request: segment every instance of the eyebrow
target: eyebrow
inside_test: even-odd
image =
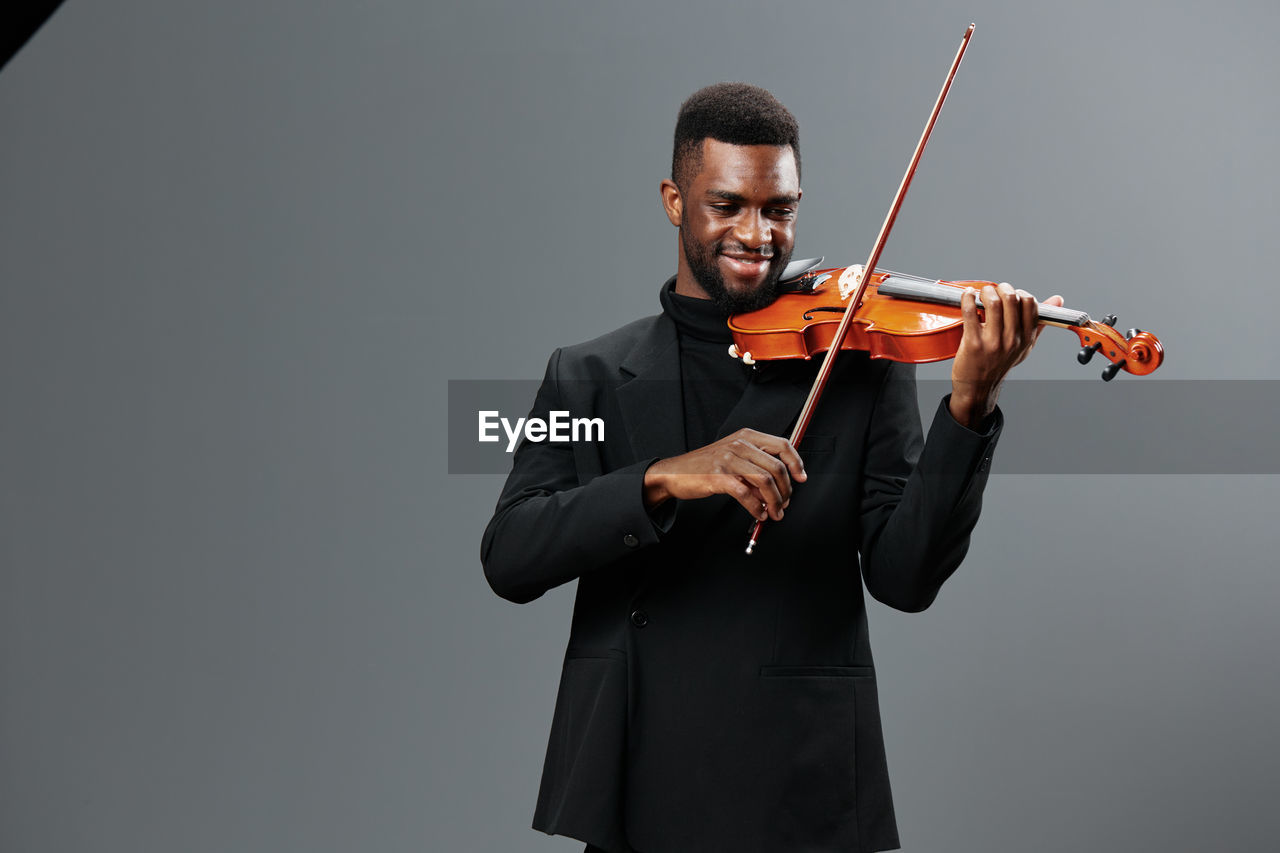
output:
[[[726,190],[712,189],[706,190],[706,196],[736,203],[743,204],[747,203],[747,198],[741,194]],[[769,198],[765,204],[773,205],[784,204],[796,204],[800,198],[796,195],[780,195]]]

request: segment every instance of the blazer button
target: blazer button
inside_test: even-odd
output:
[[[630,548],[636,548],[639,544],[639,539],[634,535],[629,533],[623,536],[623,544]]]
[[[645,611],[637,609],[630,614],[630,621],[638,628],[644,628],[648,623],[648,617]]]

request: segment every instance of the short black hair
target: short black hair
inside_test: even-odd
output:
[[[683,191],[701,168],[703,139],[710,138],[734,145],[789,145],[794,153],[798,174],[800,167],[800,154],[798,140],[798,124],[792,114],[767,90],[744,83],[727,82],[710,85],[695,92],[681,105],[675,129],[672,164],[672,179]]]

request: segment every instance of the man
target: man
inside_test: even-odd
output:
[[[742,84],[721,84],[698,91],[683,105],[677,122],[671,178],[661,182],[662,206],[679,235],[677,274],[660,291],[663,313],[552,355],[531,418],[561,411],[605,421],[604,443],[524,442],[481,544],[485,574],[498,595],[522,603],[575,578],[579,587],[533,827],[612,853],[765,853],[885,850],[898,846],[861,587],[891,606],[912,612],[927,607],[966,553],[1001,422],[995,403],[1000,381],[1031,349],[1036,335],[1035,298],[1006,286],[984,288],[981,319],[971,291],[963,297],[964,337],[953,366],[953,386],[922,443],[912,367],[853,353],[841,354],[825,396],[799,449],[784,439],[810,388],[817,360],[746,365],[728,357],[727,314],[763,306],[774,299],[793,246],[801,184],[796,120],[767,91]],[[742,553],[751,518],[771,520],[755,556]]]

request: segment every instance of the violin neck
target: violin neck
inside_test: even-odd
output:
[[[888,277],[879,284],[878,291],[881,295],[956,307],[960,307],[965,285],[932,281],[912,276],[889,272]],[[1092,321],[1087,313],[1061,307],[1038,304],[1038,319],[1041,324],[1073,328],[1087,325]],[[983,307],[980,292],[976,301],[979,307]]]

